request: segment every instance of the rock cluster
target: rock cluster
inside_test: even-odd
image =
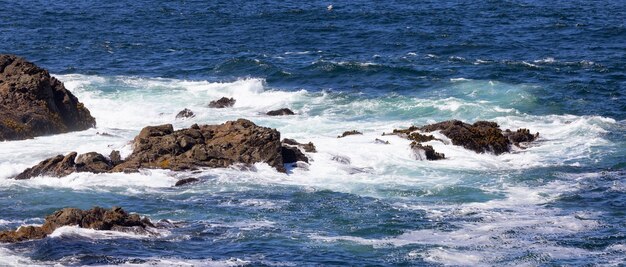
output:
[[[350,131],[345,131],[342,135],[338,136],[337,137],[337,138],[341,138],[352,135],[362,135],[362,133],[356,130],[352,130]]]
[[[50,75],[47,71],[20,57],[1,54],[0,59],[0,141],[9,140],[18,140],[32,138],[38,136],[84,130],[95,126],[95,120],[90,114],[89,110],[58,80]]]
[[[4,231],[0,232],[0,242],[7,242],[11,243],[35,239],[40,239],[44,238],[58,228],[65,226],[77,226],[83,228],[88,228],[98,230],[105,230],[124,231],[131,230],[136,232],[134,228],[146,229],[148,227],[155,227],[148,218],[142,218],[136,214],[129,214],[119,207],[114,207],[110,209],[106,209],[99,207],[95,207],[89,210],[82,210],[74,208],[66,208],[58,211],[46,217],[43,226],[24,226],[12,231]]]
[[[236,163],[241,163],[250,165],[259,162],[264,162],[282,172],[287,171],[282,164],[293,163],[299,161],[308,162],[308,158],[300,151],[299,146],[307,152],[315,152],[315,147],[312,143],[302,144],[290,139],[280,142],[280,132],[274,129],[258,126],[250,121],[243,119],[235,121],[230,121],[220,125],[193,125],[189,128],[174,131],[171,124],[145,127],[133,141],[133,153],[123,160],[117,151],[112,151],[108,158],[95,152],[78,155],[74,151],[65,156],[60,155],[47,159],[17,175],[15,179],[26,179],[42,175],[58,177],[62,177],[75,172],[135,172],[142,168],[152,168],[177,170],[186,170],[207,167],[213,168],[226,167]]]
[[[185,108],[178,113],[177,114],[175,118],[178,119],[191,118],[195,117],[195,113],[189,109]]]

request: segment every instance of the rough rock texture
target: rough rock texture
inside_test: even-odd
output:
[[[445,159],[445,155],[442,153],[437,153],[432,146],[428,145],[425,145],[425,146],[420,143],[416,142],[412,142],[410,146],[412,146],[411,147],[415,153],[415,157],[419,160],[438,160]]]
[[[286,145],[296,146],[302,148],[306,152],[312,153],[316,153],[317,151],[315,145],[311,142],[305,144],[297,142],[296,140],[292,139],[285,138],[282,142],[283,146]]]
[[[65,156],[61,155],[55,156],[40,162],[39,164],[27,169],[14,178],[20,180],[40,176],[44,176],[63,177],[75,172],[90,172],[99,173],[111,171],[113,165],[111,161],[102,155],[95,152],[91,152],[81,155],[77,158],[77,152],[72,152]]]
[[[505,136],[497,123],[485,121],[478,121],[471,125],[457,120],[451,120],[424,126],[419,129],[428,132],[435,131],[439,131],[451,140],[454,145],[462,146],[467,149],[472,150],[478,153],[491,152],[497,155],[510,151],[511,140]],[[511,134],[511,138],[515,139],[517,138],[522,139],[518,136],[526,136],[524,131],[520,132],[519,131],[515,134]]]
[[[362,135],[362,133],[356,130],[352,130],[350,131],[346,131],[341,135],[336,138],[341,138],[351,135]]]
[[[0,141],[7,140],[16,140],[32,138],[37,136],[62,133],[87,129],[95,126],[95,120],[90,114],[89,110],[70,92],[64,86],[60,81],[53,77],[45,70],[22,58],[12,55],[0,55]]]
[[[222,97],[222,98],[210,102],[209,105],[210,108],[222,108],[231,107],[235,104],[236,100],[233,98]]]
[[[280,142],[280,134],[277,130],[258,126],[250,121],[242,119],[218,125],[207,125],[199,126],[195,124],[189,128],[174,131],[171,124],[145,127],[134,140],[132,154],[122,161],[118,151],[112,151],[109,158],[94,152],[83,154],[77,157],[77,152],[72,152],[65,156],[60,155],[47,159],[17,175],[14,179],[26,179],[43,175],[57,177],[62,177],[75,172],[135,172],[142,168],[152,168],[178,170],[195,169],[199,167],[208,167],[212,168],[227,167],[236,163],[242,163],[248,165],[260,162],[264,162],[282,172],[286,172],[283,164],[309,160],[298,148],[303,148],[307,152],[315,152],[315,147],[312,143],[304,144],[291,140]]]
[[[186,108],[185,108],[177,114],[175,118],[178,119],[190,118],[195,117],[195,113],[190,110]]]
[[[207,125],[199,126],[195,124],[190,128],[174,131],[171,124],[145,127],[135,139],[133,145],[134,149],[132,154],[122,163],[114,167],[113,171],[137,170],[139,168],[156,168],[178,170],[192,169],[196,167],[227,167],[235,163],[253,164],[259,162],[264,162],[284,173],[283,160],[281,153],[280,133],[274,129],[258,126],[248,120],[240,119],[236,121],[229,121],[220,125]]]
[[[136,214],[129,214],[119,207],[114,207],[110,209],[106,209],[98,207],[95,207],[89,210],[82,210],[74,208],[66,208],[58,211],[46,217],[43,226],[31,226],[21,227],[14,231],[4,231],[0,232],[0,242],[18,242],[28,240],[44,238],[58,228],[64,226],[76,226],[98,230],[112,230],[123,231],[127,228],[138,227],[144,229],[147,227],[155,227],[146,217],[142,218]]]
[[[291,110],[287,108],[281,108],[283,109],[274,110],[267,112],[266,115],[273,116],[293,115],[295,115],[295,113]]]
[[[196,178],[184,178],[186,179],[182,179],[176,182],[175,185],[176,187],[185,185],[191,183],[197,182],[200,180]]]
[[[511,143],[515,145],[515,146],[522,147],[521,143],[526,143],[531,142],[535,140],[539,137],[539,133],[531,134],[529,130],[524,128],[520,129],[519,128],[516,132],[512,132],[512,131],[508,129],[503,132],[503,135],[507,137]]]

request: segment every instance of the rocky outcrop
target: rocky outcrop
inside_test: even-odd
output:
[[[32,138],[38,136],[63,133],[73,131],[84,130],[95,126],[95,119],[91,116],[89,111],[71,92],[67,90],[61,82],[50,75],[47,71],[24,59],[13,55],[0,55],[0,141],[7,140],[16,140]]]
[[[25,226],[13,231],[4,231],[0,232],[0,242],[7,242],[11,243],[29,240],[44,238],[58,228],[65,226],[75,226],[99,230],[129,231],[137,232],[136,228],[145,229],[149,227],[155,227],[146,217],[142,218],[136,214],[129,214],[119,207],[114,207],[110,209],[106,209],[99,207],[95,207],[89,210],[82,210],[74,208],[66,208],[58,211],[46,217],[43,226]]]
[[[92,152],[77,156],[77,152],[72,152],[65,156],[60,155],[47,159],[17,175],[14,179],[26,179],[42,175],[57,177],[62,177],[75,172],[135,172],[142,168],[149,168],[168,169],[177,171],[208,167],[213,168],[226,167],[238,163],[249,165],[263,161],[281,172],[286,172],[283,164],[299,161],[308,162],[308,158],[298,149],[302,147],[306,152],[315,151],[315,147],[312,143],[301,144],[293,140],[284,143],[280,142],[280,133],[274,129],[258,126],[250,121],[243,119],[235,121],[229,121],[220,125],[205,125],[201,126],[194,124],[190,128],[174,131],[171,124],[145,127],[134,140],[132,154],[122,161],[118,151],[113,151],[108,158],[100,154]]]
[[[222,98],[210,102],[208,106],[211,108],[224,108],[231,107],[235,104],[236,100],[233,98],[222,97]]]
[[[248,120],[240,119],[236,121],[229,121],[220,125],[200,125],[194,124],[190,128],[174,131],[171,124],[145,127],[134,140],[132,154],[122,163],[114,167],[113,171],[136,170],[140,168],[156,168],[176,170],[193,169],[197,167],[227,167],[235,163],[253,164],[259,162],[264,162],[280,171],[285,171],[281,154],[280,133],[274,129],[258,126]]]
[[[397,135],[412,140],[411,147],[418,152],[423,153],[428,160],[440,159],[444,158],[444,154],[436,153],[431,146],[425,146],[420,143],[435,140],[443,141],[436,138],[432,135],[423,134],[417,131],[426,132],[431,132],[438,131],[450,139],[453,145],[463,146],[465,148],[480,153],[484,153],[488,152],[497,155],[510,151],[512,145],[522,147],[521,144],[531,142],[538,138],[539,133],[533,134],[527,129],[519,129],[515,132],[508,130],[502,131],[497,123],[486,121],[478,121],[473,124],[469,124],[456,120],[450,120],[420,127],[412,126],[406,129],[395,129],[391,134]]]
[[[350,131],[345,131],[342,135],[338,136],[337,137],[337,138],[341,138],[352,135],[362,135],[362,133],[356,130],[352,130]]]
[[[281,108],[283,109],[274,110],[267,112],[266,115],[273,116],[278,116],[291,115],[295,115],[295,113],[291,110],[287,108]]]
[[[186,108],[185,108],[177,114],[175,118],[178,119],[182,119],[195,117],[195,113],[192,111]]]

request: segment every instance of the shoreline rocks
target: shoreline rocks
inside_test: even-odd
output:
[[[341,138],[352,135],[362,135],[362,133],[356,130],[352,130],[350,131],[345,131],[342,135],[338,136],[337,137],[337,138]]]
[[[145,127],[135,138],[133,144],[133,152],[126,159],[121,159],[118,151],[114,151],[107,157],[95,152],[91,152],[79,155],[74,151],[65,156],[59,155],[46,159],[17,175],[14,179],[27,179],[43,175],[57,177],[63,177],[75,172],[91,172],[95,173],[114,172],[137,172],[140,168],[157,169],[168,169],[176,171],[197,169],[201,167],[218,168],[228,167],[234,164],[239,163],[250,165],[260,162],[265,162],[280,172],[287,172],[283,164],[294,163],[298,161],[310,162],[308,158],[300,149],[301,148],[306,152],[315,152],[315,147],[312,143],[301,144],[294,140],[288,139],[280,141],[280,133],[274,129],[258,126],[248,120],[240,119],[236,121],[229,121],[219,125],[200,125],[195,124],[188,128],[174,131],[172,124]]]
[[[177,119],[179,119],[192,118],[196,116],[194,112],[189,109],[186,108],[182,110],[174,117]]]
[[[96,126],[96,121],[90,114],[89,110],[68,90],[64,87],[63,83],[51,76],[48,71],[20,57],[10,55],[0,54],[0,141],[9,140],[19,140],[33,138],[39,136],[85,130]]]
[[[129,214],[120,207],[113,207],[110,209],[106,209],[99,207],[95,207],[89,210],[82,210],[74,208],[65,208],[57,211],[50,215],[46,216],[43,226],[24,226],[12,231],[0,231],[0,242],[7,243],[12,243],[36,239],[42,239],[52,233],[58,228],[65,226],[75,226],[97,230],[110,230],[124,232],[135,232],[146,231],[146,227],[155,228],[155,225],[146,217],[142,218],[136,214]]]

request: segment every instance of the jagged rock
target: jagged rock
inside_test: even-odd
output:
[[[176,187],[199,181],[199,179],[195,178],[185,178],[180,180],[175,183],[175,187]]]
[[[119,207],[114,207],[110,209],[106,209],[99,207],[95,207],[89,210],[82,210],[74,208],[66,208],[58,211],[46,217],[43,226],[31,226],[21,227],[14,231],[4,231],[0,232],[0,242],[6,242],[13,243],[27,240],[40,239],[44,238],[58,228],[65,226],[77,226],[83,228],[88,228],[98,230],[124,230],[130,228],[138,228],[145,229],[148,227],[155,227],[146,217],[142,218],[136,214],[129,214]]]
[[[38,136],[84,130],[95,126],[95,119],[91,116],[89,111],[71,92],[67,90],[61,82],[50,75],[47,71],[20,57],[1,54],[0,59],[0,141],[9,140],[18,140],[32,138]]]
[[[304,144],[300,143],[293,139],[284,138],[282,142],[283,145],[288,145],[297,146],[301,148],[306,152],[312,153],[316,153],[317,151],[315,145],[311,142]]]
[[[445,155],[442,153],[437,153],[432,146],[428,145],[425,146],[420,143],[414,142],[412,142],[410,146],[412,146],[411,147],[415,153],[415,157],[419,160],[436,160],[445,159]]]
[[[28,179],[34,177],[46,175],[47,176],[62,177],[70,174],[76,171],[76,165],[74,161],[77,155],[77,152],[72,152],[65,156],[60,155],[55,156],[40,162],[40,163],[32,167],[27,169],[14,178],[19,180],[23,179]]]
[[[506,136],[510,142],[516,146],[521,147],[520,143],[526,143],[534,141],[539,137],[539,133],[531,134],[529,130],[524,128],[520,129],[519,128],[516,132],[512,132],[512,131],[508,129],[503,132],[504,136]]]
[[[47,159],[18,175],[14,179],[25,179],[42,175],[61,177],[74,172],[135,172],[142,168],[152,168],[178,170],[187,170],[202,167],[216,168],[239,164],[249,165],[263,161],[281,172],[287,172],[283,165],[287,162],[283,158],[283,154],[292,147],[287,145],[285,150],[280,141],[280,134],[277,130],[258,126],[250,121],[243,119],[235,121],[229,121],[220,125],[207,125],[199,126],[195,124],[189,128],[174,131],[171,124],[145,127],[135,138],[133,142],[133,152],[123,162],[119,156],[119,152],[113,151],[109,159],[97,153],[92,152],[82,155],[75,161],[77,154],[73,152],[64,157],[60,155]],[[308,162],[298,148],[294,147],[297,151],[291,151],[296,155],[296,159]],[[311,143],[302,146],[315,149]]]
[[[345,156],[335,155],[330,159],[339,163],[347,165],[351,163],[351,159]]]
[[[304,162],[309,163],[309,160],[307,156],[302,153],[298,147],[288,146],[282,146],[281,150],[281,154],[283,158],[284,163],[294,163],[299,161],[303,161]]]
[[[195,113],[190,110],[186,108],[185,108],[177,114],[175,118],[178,119],[190,118],[195,117]]]
[[[341,138],[351,135],[362,135],[362,133],[356,130],[352,130],[350,131],[346,131],[341,135],[336,138]]]
[[[235,163],[253,164],[259,162],[265,162],[280,171],[284,172],[283,161],[281,154],[280,134],[277,130],[258,126],[248,120],[240,119],[236,121],[229,121],[220,125],[207,125],[199,126],[195,124],[190,128],[174,131],[172,125],[150,126],[144,128],[134,140],[132,154],[122,163],[114,167],[113,171],[136,170],[140,168],[156,168],[177,170],[193,169],[197,167],[227,167]]]
[[[504,136],[497,123],[485,121],[478,121],[471,125],[457,120],[451,120],[424,126],[419,129],[428,132],[439,131],[451,140],[454,145],[462,146],[467,149],[472,150],[478,153],[491,152],[498,155],[509,151],[510,140]]]
[[[222,98],[210,102],[209,105],[210,108],[222,108],[231,107],[235,104],[236,100],[233,98],[222,97]]]
[[[291,110],[287,108],[281,108],[283,109],[274,110],[267,112],[266,115],[273,116],[293,115],[295,115],[295,113]]]

